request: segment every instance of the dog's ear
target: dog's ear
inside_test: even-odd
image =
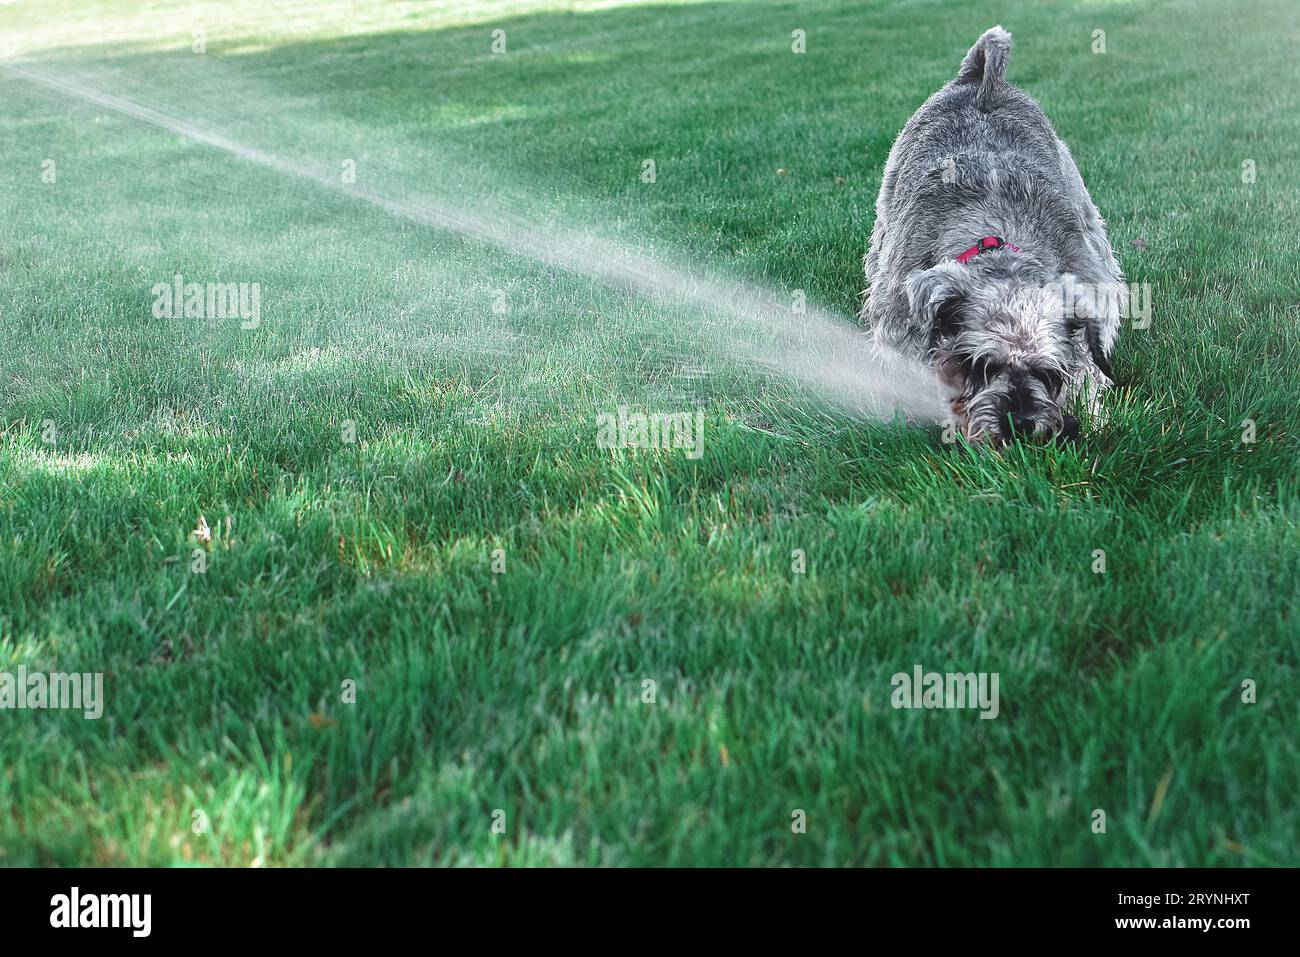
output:
[[[924,331],[924,337],[932,343],[944,333],[956,327],[961,302],[965,294],[965,273],[961,267],[953,263],[942,263],[929,269],[911,271],[905,281],[905,289],[913,321]]]
[[[1073,330],[1082,329],[1091,358],[1098,369],[1113,382],[1114,374],[1101,340],[1100,329],[1109,311],[1123,309],[1123,302],[1112,301],[1115,295],[1122,295],[1122,290],[1112,290],[1081,282],[1075,275],[1067,273],[1061,276],[1061,287],[1066,321]]]

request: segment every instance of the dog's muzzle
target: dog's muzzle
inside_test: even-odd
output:
[[[1011,442],[1058,443],[1073,441],[1080,435],[1080,422],[1074,415],[1065,415],[1053,399],[1028,389],[1014,389],[1008,393],[990,389],[962,407],[966,419],[965,432],[972,441],[986,442],[999,447]]]
[[[1040,422],[1022,413],[1010,413],[1006,425],[1002,432],[1002,436],[1006,441],[1021,440],[1048,440],[1060,443],[1073,442],[1079,438],[1080,424],[1077,417],[1063,414],[1061,427],[1054,429],[1048,426],[1045,430],[1040,426]]]

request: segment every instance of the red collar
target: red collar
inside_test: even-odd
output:
[[[956,261],[961,264],[965,264],[969,260],[980,253],[1002,248],[1015,252],[1021,252],[1020,248],[1003,240],[997,236],[986,236],[957,256]]]

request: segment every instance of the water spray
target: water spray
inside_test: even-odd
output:
[[[488,215],[459,206],[427,199],[409,200],[361,182],[343,182],[334,170],[242,143],[222,131],[28,65],[0,64],[0,69],[63,94],[161,128],[201,144],[378,208],[395,218],[497,247],[513,255],[582,276],[605,286],[701,310],[712,319],[723,319],[719,341],[732,356],[792,380],[842,409],[886,420],[901,414],[912,420],[942,421],[949,413],[938,383],[930,370],[902,356],[873,350],[861,329],[810,303],[795,309],[782,303],[772,291],[642,253],[586,231],[540,226],[511,213],[495,210]]]

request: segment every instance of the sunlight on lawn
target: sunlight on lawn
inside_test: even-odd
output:
[[[0,57],[26,57],[61,49],[126,44],[136,53],[190,48],[200,30],[205,44],[224,53],[252,52],[313,38],[362,36],[374,32],[439,30],[545,13],[601,11],[619,7],[688,5],[708,0],[603,0],[594,3],[553,0],[482,0],[476,2],[408,0],[329,0],[323,2],[236,0],[180,4],[159,0],[13,0],[5,10],[6,28],[0,38]],[[485,32],[483,47],[486,51],[490,39]]]

